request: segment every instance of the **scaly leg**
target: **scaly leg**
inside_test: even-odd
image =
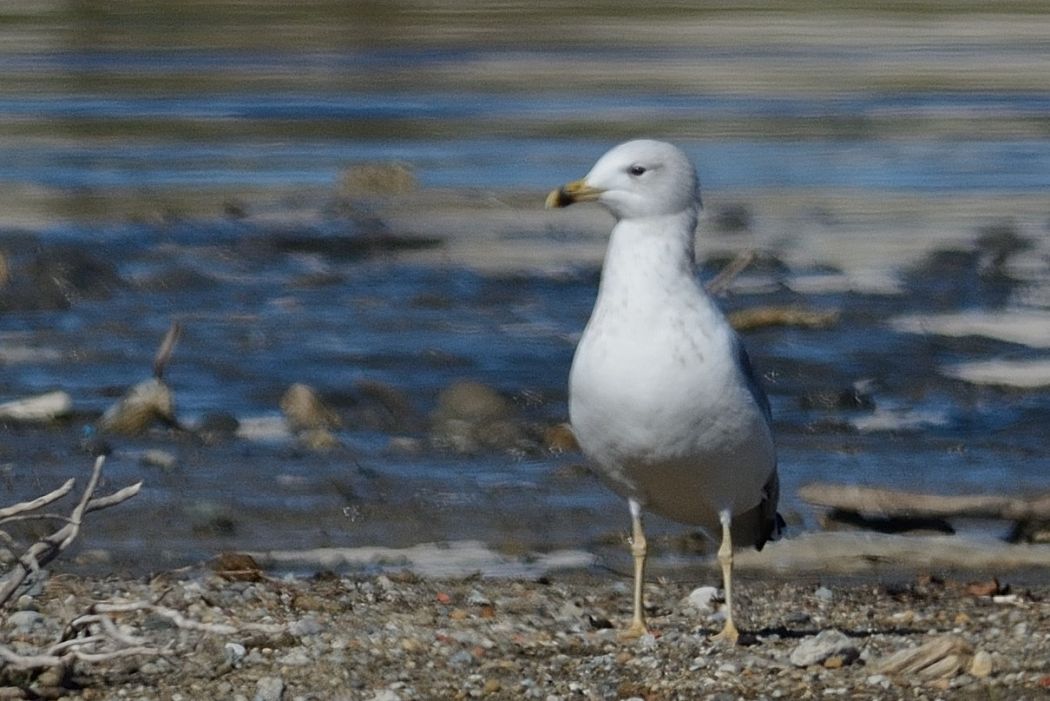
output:
[[[734,645],[738,642],[739,632],[735,625],[733,618],[732,595],[732,576],[733,554],[731,531],[731,511],[725,510],[719,513],[722,529],[722,541],[717,556],[722,570],[725,596],[726,618],[724,626],[721,632],[714,636],[713,640],[719,640]]]
[[[648,633],[644,613],[643,594],[644,574],[647,545],[644,533],[640,504],[633,499],[629,499],[629,507],[632,519],[632,528],[631,551],[634,562],[633,617],[630,625],[620,636],[625,639],[631,639],[639,637]]]

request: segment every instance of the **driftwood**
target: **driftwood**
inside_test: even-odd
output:
[[[968,518],[995,519],[1014,521],[1037,521],[1050,520],[1050,493],[1033,496],[960,495],[954,496],[924,494],[861,486],[815,483],[801,487],[798,495],[808,503],[870,518],[929,519]]]
[[[161,643],[155,627],[145,624],[149,617],[162,618],[180,630],[198,634],[226,636],[251,632],[277,636],[287,630],[287,625],[225,621],[200,621],[176,609],[161,605],[165,592],[152,601],[123,600],[91,603],[86,610],[69,621],[58,640],[28,652],[24,642],[16,647],[0,639],[0,688],[7,680],[4,675],[14,670],[37,673],[30,694],[36,694],[42,688],[46,690],[40,697],[52,698],[61,688],[67,672],[75,662],[102,663],[130,656],[153,656],[173,654],[173,642]],[[102,455],[96,461],[86,486],[69,516],[40,511],[72,492],[76,482],[72,478],[50,492],[31,500],[0,508],[0,535],[11,544],[14,540],[2,530],[5,525],[31,519],[54,521],[63,525],[29,547],[0,581],[0,607],[8,604],[30,574],[38,571],[68,547],[80,533],[85,516],[89,513],[120,504],[135,496],[141,488],[141,481],[104,496],[95,497],[105,459]]]
[[[764,306],[734,311],[727,316],[736,331],[747,331],[771,327],[786,326],[813,329],[825,329],[834,326],[838,321],[840,314],[836,311],[826,311],[805,309],[793,306]]]

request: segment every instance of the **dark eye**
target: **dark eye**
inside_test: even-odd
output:
[[[635,164],[629,167],[627,172],[632,176],[637,177],[643,175],[647,169],[643,166]]]

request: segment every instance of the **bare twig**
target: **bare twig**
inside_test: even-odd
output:
[[[121,648],[100,652],[86,652],[73,648],[61,655],[47,654],[25,655],[17,653],[6,646],[0,645],[0,659],[14,669],[25,670],[44,669],[61,666],[66,666],[75,660],[91,662],[100,662],[128,656],[143,655],[154,656],[164,654],[164,650],[156,648],[142,646]]]
[[[87,513],[119,504],[138,493],[141,483],[129,486],[113,494],[95,499],[93,495],[100,479],[105,457],[100,455],[96,460],[87,484],[77,504],[63,526],[30,546],[19,558],[5,578],[0,583],[0,607],[6,604],[28,576],[50,562],[69,546],[79,533],[84,517]],[[32,508],[38,508],[53,502],[71,490],[73,479],[59,488],[34,500],[6,508],[8,514],[24,514]]]
[[[0,508],[0,520],[4,519],[41,508],[61,498],[70,492],[75,484],[75,480],[70,477],[63,485],[49,493],[41,496],[29,501],[19,503],[8,507]]]
[[[222,634],[230,634],[248,630],[267,633],[278,633],[285,630],[285,626],[277,624],[257,624],[247,623],[238,625],[219,623],[207,623],[187,618],[180,612],[174,609],[141,601],[120,603],[112,602],[95,604],[89,609],[93,613],[121,613],[141,611],[153,613],[167,619],[180,629],[201,631]]]

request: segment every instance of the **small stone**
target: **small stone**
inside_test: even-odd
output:
[[[832,590],[824,586],[820,586],[814,593],[815,598],[822,602],[830,602],[833,598],[833,594]]]
[[[297,648],[292,650],[277,660],[280,665],[295,667],[309,665],[313,661],[307,653],[301,648]]]
[[[237,665],[246,656],[247,651],[244,645],[234,642],[228,642],[224,644],[223,651],[226,661],[231,665]]]
[[[848,664],[859,657],[859,651],[850,638],[838,630],[832,629],[823,631],[817,635],[808,637],[802,640],[792,652],[789,659],[793,665],[800,667],[807,667],[812,665],[821,664],[831,656],[841,656],[843,664]]]
[[[284,694],[285,685],[283,679],[279,677],[261,677],[256,684],[256,691],[252,701],[281,701]]]
[[[833,655],[824,660],[823,665],[826,669],[838,669],[844,666],[845,662],[844,658],[840,655]]]
[[[502,687],[501,683],[498,679],[494,679],[490,678],[485,681],[483,688],[483,694],[492,694],[496,693],[500,691]]]
[[[173,470],[177,464],[177,459],[175,455],[167,451],[156,449],[152,449],[144,452],[140,457],[140,463],[146,466],[159,468],[163,470]]]
[[[385,689],[378,692],[368,701],[401,701],[401,696],[391,689]]]
[[[296,432],[313,431],[323,431],[340,427],[340,420],[337,414],[324,403],[314,388],[300,383],[295,383],[288,388],[280,401],[280,407],[286,418],[291,429]]]
[[[481,592],[474,588],[468,595],[467,599],[467,603],[472,606],[481,606],[490,605],[491,601]]]
[[[880,686],[884,688],[888,687],[890,680],[885,675],[879,674],[871,674],[866,679],[866,683],[871,686]]]
[[[38,612],[31,610],[20,610],[12,613],[7,617],[6,626],[14,629],[21,634],[26,634],[43,625],[45,620],[44,616]]]
[[[711,612],[715,610],[714,602],[718,597],[718,588],[711,586],[702,586],[693,590],[687,597],[685,602],[687,606],[702,614]]]
[[[41,673],[37,678],[37,684],[42,687],[48,687],[53,688],[62,686],[68,672],[67,668],[61,665],[57,665],[48,668]]]
[[[978,650],[974,655],[971,663],[969,673],[974,677],[981,679],[989,677],[993,671],[993,661],[991,656],[986,650]]]
[[[310,636],[319,634],[323,630],[323,626],[312,616],[306,616],[301,619],[291,624],[288,629],[289,633],[298,637]]]

